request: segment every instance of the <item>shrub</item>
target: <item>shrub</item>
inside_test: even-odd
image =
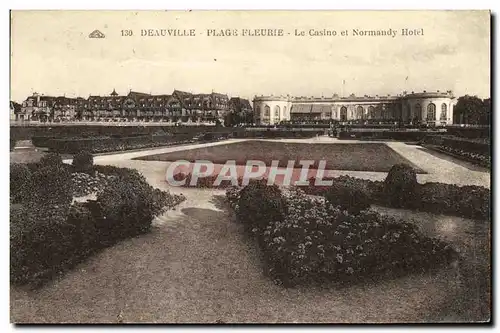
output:
[[[43,166],[53,166],[58,167],[62,165],[63,164],[62,157],[57,153],[49,153],[45,155],[40,159],[39,164]]]
[[[42,283],[52,276],[73,266],[97,250],[113,244],[122,239],[133,236],[149,230],[152,220],[165,209],[173,207],[183,200],[182,196],[172,195],[150,186],[141,174],[134,170],[115,168],[107,169],[121,175],[99,195],[97,200],[81,203],[76,202],[72,206],[61,204],[60,196],[65,197],[65,201],[71,201],[71,195],[62,189],[72,189],[68,184],[60,185],[60,177],[70,180],[68,168],[53,168],[46,166],[39,166],[34,172],[31,190],[34,194],[31,201],[20,204],[11,204],[11,243],[11,282],[20,284],[31,283],[37,284]],[[40,184],[46,184],[44,189]]]
[[[17,142],[17,140],[12,138],[10,140],[10,151],[13,151]]]
[[[100,193],[106,188],[110,181],[112,181],[117,177],[112,175],[106,175],[97,171],[92,175],[88,173],[79,172],[75,172],[71,174],[72,178],[73,188],[73,194],[75,197],[79,197],[91,194],[92,193]]]
[[[70,172],[67,167],[51,165],[42,165],[31,175],[31,180],[29,184],[30,188],[27,199],[31,202],[51,206],[61,206],[69,207],[73,197],[73,185]]]
[[[357,282],[368,277],[390,275],[394,276],[435,269],[453,260],[457,254],[449,245],[438,239],[423,236],[413,224],[407,223],[370,211],[363,211],[356,215],[352,215],[329,204],[322,198],[307,197],[302,191],[293,191],[282,196],[286,199],[287,210],[282,219],[270,219],[268,224],[257,233],[269,274],[276,282],[288,286],[315,281],[319,282],[332,281],[347,283]],[[240,216],[244,216],[245,211],[240,204],[243,198],[243,189],[238,196],[236,189],[231,188],[227,195],[235,204]],[[261,199],[261,205],[265,205],[265,201]]]
[[[72,163],[73,166],[75,171],[80,172],[87,172],[91,170],[93,166],[94,161],[93,160],[93,156],[90,152],[84,151],[82,151],[76,154],[75,153]]]
[[[68,214],[67,220],[67,224],[71,226],[72,230],[72,246],[79,257],[82,257],[96,249],[102,246],[99,241],[99,234],[96,225],[96,218],[88,203],[77,203],[73,204]]]
[[[66,215],[66,210],[60,207],[50,207],[43,204],[29,204],[11,207],[11,216],[10,249],[11,261],[10,265],[11,281],[15,283],[25,283],[29,282],[33,283],[45,280],[46,277],[58,272],[58,268],[63,264],[68,256],[68,248],[71,248],[72,244],[70,237],[69,226],[65,223]]]
[[[419,186],[419,209],[435,213],[456,215],[469,218],[478,219],[488,219],[491,212],[490,207],[491,197],[490,190],[486,188],[478,186],[462,186],[447,184],[430,182]]]
[[[384,182],[384,194],[392,207],[403,207],[414,204],[416,196],[415,194],[417,185],[418,185],[415,170],[410,166],[406,164],[395,164],[390,170]]]
[[[238,220],[242,222],[248,230],[261,230],[267,226],[272,221],[276,220],[278,221],[283,219],[285,214],[286,203],[278,186],[274,185],[267,185],[267,182],[258,180],[251,180],[248,185],[241,190],[240,197],[238,201],[238,206],[236,211]]]
[[[141,174],[135,170],[129,170],[127,174],[120,176],[117,181],[113,182],[100,193],[97,198],[97,203],[102,211],[102,215],[106,217],[106,221],[100,221],[100,233],[108,235],[109,239],[129,237],[133,236],[146,232],[150,229],[153,218],[162,212],[166,208],[170,195],[166,192],[156,190],[151,186],[147,182]]]
[[[351,214],[359,214],[363,210],[368,209],[370,205],[369,197],[361,189],[336,181],[328,190],[325,194],[325,198],[327,202],[344,210],[346,210]]]
[[[13,203],[22,202],[28,198],[28,194],[31,190],[30,186],[31,178],[31,172],[27,165],[23,164],[15,163],[10,163],[10,198]]]

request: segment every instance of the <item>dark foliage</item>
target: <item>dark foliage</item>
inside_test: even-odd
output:
[[[71,178],[71,174],[68,168],[62,165],[54,164],[57,160],[48,159],[44,164],[41,162],[39,167],[36,171],[32,173],[29,184],[30,190],[27,196],[27,201],[34,203],[37,203],[49,206],[60,205],[67,207],[71,203],[73,195],[73,183]]]
[[[70,206],[65,203],[71,202],[71,177],[67,168],[51,168],[47,166],[38,166],[34,171],[31,190],[31,200],[11,206],[11,282],[18,284],[32,284],[37,285],[73,266],[99,249],[112,245],[118,241],[144,233],[150,229],[153,218],[166,209],[170,209],[183,201],[184,197],[170,194],[150,186],[141,174],[134,170],[113,167],[104,169],[116,179],[99,194],[97,200],[80,203],[75,202]],[[48,184],[42,188],[41,184]]]
[[[13,151],[17,142],[17,140],[12,138],[10,138],[10,151]]]
[[[91,170],[92,170],[94,161],[92,153],[91,153],[87,151],[81,151],[74,155],[72,163],[73,167],[76,172],[87,172]]]
[[[42,166],[54,167],[58,168],[63,164],[62,157],[57,153],[49,153],[45,155],[40,159],[39,164]]]
[[[363,210],[370,208],[370,201],[368,195],[359,188],[354,188],[348,184],[338,182],[334,182],[332,186],[328,190],[325,194],[325,198],[327,202],[335,206],[347,211],[351,214],[359,214]]]
[[[12,163],[10,165],[10,199],[12,203],[18,203],[22,202],[28,198],[28,195],[31,190],[30,186],[31,182],[31,171],[26,164]]]
[[[308,197],[299,192],[291,192],[284,197],[286,208],[282,210],[281,218],[269,218],[257,228],[253,229],[263,253],[269,275],[278,283],[288,287],[303,283],[332,281],[350,284],[370,277],[393,276],[423,272],[437,268],[457,258],[457,254],[446,242],[423,236],[413,224],[407,223],[370,211],[363,211],[354,215],[325,203],[321,200]],[[236,214],[239,219],[252,215],[253,211],[247,210],[248,205],[241,205],[244,200],[243,193],[244,189],[232,188],[227,191],[227,197]],[[262,206],[266,206],[266,199],[253,197],[253,201],[257,202]],[[273,194],[272,201],[280,200]]]
[[[237,211],[237,217],[245,226],[249,230],[257,229],[258,230],[262,230],[271,221],[275,220],[279,221],[284,218],[286,211],[286,203],[281,193],[281,190],[275,185],[267,185],[266,181],[251,180],[248,185],[241,190],[238,202],[239,208]]]
[[[407,207],[415,201],[416,195],[415,196],[417,185],[416,172],[411,166],[404,164],[397,164],[392,167],[387,176],[384,183],[384,194],[392,207]]]

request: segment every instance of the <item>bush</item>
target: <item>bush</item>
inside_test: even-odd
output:
[[[462,186],[447,184],[430,182],[419,186],[418,195],[420,199],[419,204],[419,209],[430,212],[441,214],[450,214],[468,218],[479,219],[489,219],[491,212],[490,208],[491,196],[490,190],[486,188],[478,186]]]
[[[384,182],[384,194],[392,207],[405,207],[414,204],[416,197],[415,193],[418,184],[415,170],[410,166],[406,164],[395,164],[390,170]]]
[[[22,202],[28,198],[28,194],[31,190],[30,186],[31,178],[31,172],[27,165],[23,164],[15,163],[10,163],[10,200],[14,203]]]
[[[338,182],[334,182],[332,186],[328,190],[325,194],[325,198],[327,202],[335,206],[347,211],[351,214],[359,214],[363,210],[368,209],[370,205],[369,197],[361,189]]]
[[[11,137],[10,142],[10,151],[13,151],[17,142],[17,140],[16,139],[12,139]]]
[[[169,201],[169,193],[157,190],[150,186],[141,174],[135,170],[129,170],[127,174],[120,176],[117,180],[113,182],[98,195],[97,199],[97,203],[102,211],[101,214],[106,217],[106,221],[100,221],[100,233],[107,235],[108,239],[131,237],[149,231],[153,218],[163,211]]]
[[[45,155],[40,159],[39,164],[42,166],[49,166],[58,167],[62,165],[63,164],[62,157],[57,153],[49,153]]]
[[[65,222],[66,214],[66,210],[59,207],[50,207],[45,205],[29,203],[29,204],[11,207],[10,226],[11,226],[10,237],[10,250],[11,260],[10,267],[11,281],[14,283],[34,283],[43,282],[49,276],[58,272],[58,267],[61,267],[68,255],[68,250],[72,245],[69,226]]]
[[[95,170],[94,174],[90,175],[89,173],[77,172],[72,173],[73,193],[74,197],[79,197],[88,195],[92,193],[100,193],[108,186],[109,182],[114,180],[117,176],[110,175],[106,175]]]
[[[27,196],[28,201],[50,206],[69,206],[73,198],[73,185],[70,173],[68,169],[62,165],[48,165],[50,163],[54,163],[54,160],[49,160],[44,162],[46,165],[42,165],[32,174],[30,184],[30,190]]]
[[[267,185],[267,181],[251,180],[248,185],[244,187],[241,191],[236,212],[238,220],[242,222],[248,230],[252,230],[255,232],[264,228],[272,221],[276,220],[279,221],[283,219],[285,215],[286,203],[278,186],[274,185]]]
[[[93,161],[93,156],[90,152],[84,151],[82,151],[76,154],[75,153],[72,163],[73,166],[75,171],[80,172],[86,172],[90,171],[93,167],[94,159]]]
[[[182,196],[172,195],[150,186],[141,174],[134,170],[115,168],[107,168],[120,176],[113,182],[99,194],[97,200],[81,203],[76,202],[71,206],[62,203],[71,202],[71,186],[65,182],[71,183],[68,168],[53,168],[46,166],[39,166],[34,172],[31,187],[32,196],[31,201],[12,205],[10,214],[11,238],[11,282],[20,284],[31,283],[37,285],[58,273],[70,268],[97,250],[111,245],[122,239],[140,234],[149,230],[154,217],[184,200]]]
[[[449,245],[439,239],[424,237],[413,224],[407,223],[370,211],[363,211],[356,215],[352,215],[327,203],[321,198],[308,197],[301,190],[283,194],[286,201],[286,212],[282,219],[269,219],[267,225],[256,232],[265,260],[269,274],[277,283],[292,286],[303,283],[333,281],[347,283],[353,283],[369,277],[390,275],[395,276],[417,272],[422,272],[438,268],[456,258],[457,254]],[[245,216],[245,212],[250,216],[252,212],[242,209],[243,191],[232,188],[227,193],[228,198],[241,217]],[[265,198],[259,202],[265,207]]]

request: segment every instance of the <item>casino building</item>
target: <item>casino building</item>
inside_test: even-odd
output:
[[[389,123],[398,122],[402,123],[423,124],[434,126],[452,124],[453,118],[453,109],[454,97],[452,91],[440,92],[441,91],[431,92],[424,91],[419,93],[413,92],[409,93],[405,92],[396,96],[367,96],[356,96],[352,94],[347,97],[340,97],[336,94],[331,97],[314,97],[266,96],[255,96],[253,100],[254,120],[257,124],[273,125],[282,122],[295,122],[328,121],[372,123]]]

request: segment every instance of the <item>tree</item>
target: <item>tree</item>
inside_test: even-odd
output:
[[[491,123],[491,99],[489,98],[483,100],[483,111],[481,119],[481,124],[486,125],[490,125]]]
[[[242,120],[240,116],[235,112],[233,111],[231,111],[227,113],[224,118],[224,126],[227,127],[232,127],[242,122]]]
[[[485,102],[476,96],[464,95],[466,96],[459,97],[456,105],[454,108],[454,123],[465,124],[481,124],[481,121],[486,121],[486,119],[484,118],[488,118],[488,124],[489,122],[489,116],[485,117]]]

